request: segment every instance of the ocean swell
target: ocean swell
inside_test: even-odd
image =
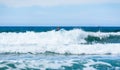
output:
[[[7,32],[9,33],[4,32],[0,33],[0,53],[35,53],[33,54],[42,53],[49,53],[66,54],[120,54],[119,47],[120,49],[120,32],[90,32],[84,31],[80,29],[75,29],[67,31],[67,30],[62,29],[58,31],[55,31],[55,30],[44,32],[27,32],[23,33]]]

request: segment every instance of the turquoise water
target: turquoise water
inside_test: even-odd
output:
[[[57,30],[57,27],[0,27],[0,70],[120,70],[120,27],[59,27],[59,30]]]
[[[11,70],[120,70],[120,55],[47,55],[39,54],[35,55],[31,54],[22,54],[18,55],[14,54],[5,54],[3,55],[4,54],[0,55],[1,59],[0,57],[0,70],[8,70],[6,69]]]

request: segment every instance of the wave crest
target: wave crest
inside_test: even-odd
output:
[[[87,32],[80,29],[75,29],[67,31],[67,30],[62,29],[58,31],[55,31],[55,30],[44,32],[35,32],[17,33],[10,32],[8,33],[0,33],[0,53],[7,53],[5,52],[12,53],[44,53],[48,51],[51,52],[62,54],[95,54],[120,54],[119,50],[118,50],[120,47],[119,45],[120,41],[120,32],[111,32],[107,33],[99,32]]]

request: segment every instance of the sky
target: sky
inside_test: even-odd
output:
[[[0,0],[0,26],[120,26],[120,0]]]

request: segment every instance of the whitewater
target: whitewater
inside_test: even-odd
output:
[[[120,32],[103,32],[99,31],[97,32],[93,32],[85,31],[81,29],[77,29],[67,30],[62,29],[58,31],[54,30],[43,32],[25,31],[27,32],[1,32],[0,35],[0,53],[9,53],[7,54],[14,53],[18,53],[23,54],[21,53],[27,54],[25,53],[38,54],[49,54],[47,53],[56,54],[95,54],[99,55],[104,54],[115,54],[119,55],[120,53],[119,49],[120,47]]]

